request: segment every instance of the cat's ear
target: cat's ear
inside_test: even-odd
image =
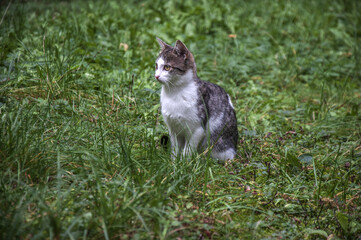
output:
[[[178,52],[177,53],[184,56],[184,59],[188,59],[194,66],[194,69],[196,69],[196,66],[195,61],[193,55],[187,48],[183,42],[179,40],[177,40],[175,46],[174,50]]]
[[[178,53],[181,55],[185,55],[186,56],[190,53],[188,49],[187,48],[184,43],[179,40],[177,40],[175,45],[175,49],[177,52]]]
[[[158,42],[161,47],[161,50],[163,50],[167,48],[171,48],[171,46],[167,44],[163,41],[157,37],[158,38],[156,38]]]

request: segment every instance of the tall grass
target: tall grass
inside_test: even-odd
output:
[[[2,239],[24,238],[29,239],[96,239],[100,238],[169,239],[207,238],[212,239],[353,239],[361,237],[360,178],[361,171],[360,48],[360,3],[356,1],[228,1],[170,2],[154,1],[15,1],[1,3],[0,50],[0,230]],[[159,85],[153,78],[154,61],[159,50],[155,36],[170,43],[181,38],[194,53],[200,78],[222,85],[231,96],[236,109],[240,134],[238,157],[221,165],[202,155],[173,159],[160,142],[162,135],[167,134],[159,109]]]

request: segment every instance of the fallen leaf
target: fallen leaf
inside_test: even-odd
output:
[[[129,47],[129,45],[125,43],[120,43],[119,48],[119,49],[123,48],[125,50],[123,51],[127,51]]]

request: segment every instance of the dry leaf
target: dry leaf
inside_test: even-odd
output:
[[[260,76],[254,76],[250,78],[253,80],[261,80],[263,78]]]
[[[125,43],[120,43],[119,48],[119,49],[123,48],[125,50],[123,51],[127,51],[129,47],[129,45]]]

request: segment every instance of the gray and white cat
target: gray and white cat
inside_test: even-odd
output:
[[[180,40],[176,41],[175,47],[170,46],[158,38],[157,39],[161,47],[161,50],[155,64],[155,77],[162,85],[160,100],[161,106],[161,111],[169,132],[172,148],[172,152],[174,156],[180,154],[187,155],[193,152],[197,152],[201,153],[209,148],[212,158],[223,161],[229,159],[233,159],[236,155],[236,151],[238,136],[236,115],[230,97],[223,88],[215,84],[200,80],[197,75],[195,59],[192,54]]]

